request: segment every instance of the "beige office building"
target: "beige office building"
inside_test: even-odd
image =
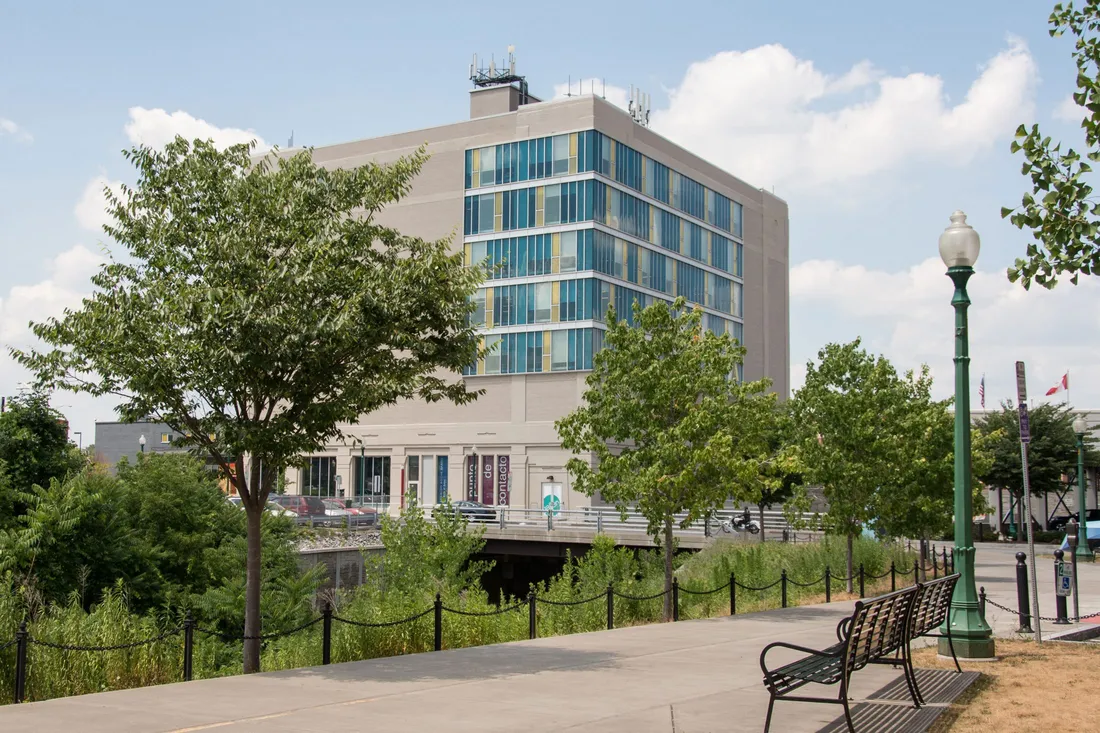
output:
[[[459,123],[315,149],[315,160],[332,167],[391,161],[426,143],[431,157],[406,200],[384,212],[385,223],[426,239],[453,236],[471,264],[487,260],[498,266],[477,296],[477,316],[493,355],[468,369],[466,379],[486,394],[468,406],[409,402],[379,411],[344,429],[348,439],[310,457],[306,468],[287,471],[287,491],[347,497],[398,511],[404,492],[415,490],[422,504],[435,504],[442,496],[535,509],[558,501],[563,509],[589,506],[593,500],[572,490],[553,422],[580,404],[593,353],[601,348],[607,306],[629,315],[631,302],[669,301],[681,294],[704,309],[706,328],[735,335],[747,349],[742,377],[752,380],[767,376],[781,396],[789,390],[788,208],[784,201],[739,179],[665,139],[595,94],[544,102],[525,96],[515,84],[473,89],[470,101],[471,119]]]

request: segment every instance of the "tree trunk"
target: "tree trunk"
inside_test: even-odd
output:
[[[764,521],[764,505],[758,505],[759,513],[760,535],[760,541],[763,542],[765,541]]]
[[[673,617],[672,610],[672,599],[671,594],[673,574],[673,521],[671,517],[667,517],[665,521],[664,533],[665,575],[664,617],[666,622],[671,621]]]
[[[246,637],[258,637],[261,633],[260,607],[261,589],[261,522],[263,507],[246,501],[247,527],[246,592],[245,605],[245,622],[244,633]],[[245,674],[260,671],[260,659],[261,641],[257,638],[246,638],[243,645],[243,670]]]
[[[853,546],[854,542],[854,535],[849,533],[847,537],[847,551],[846,555],[847,575],[847,592],[850,594],[854,592],[854,585],[853,587],[854,577],[853,564],[854,550]]]

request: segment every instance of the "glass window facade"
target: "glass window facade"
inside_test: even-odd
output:
[[[322,457],[314,456],[308,458],[306,463],[301,470],[301,494],[325,497],[336,497],[336,457]]]
[[[471,321],[485,330],[486,357],[463,371],[466,375],[531,373],[591,369],[592,356],[602,345],[606,313],[613,305],[618,318],[633,324],[633,304],[645,306],[658,299],[670,302],[679,295],[707,309],[703,327],[742,340],[742,278],[743,250],[741,242],[742,205],[608,137],[592,130],[466,150],[466,194],[464,209],[464,254],[467,265],[485,267],[488,282],[529,278],[533,281],[492,283],[475,294]],[[538,181],[581,173],[602,175],[616,184],[589,175],[578,180]],[[511,184],[509,190],[480,191],[476,189]],[[555,328],[544,324],[577,324],[576,328]],[[521,231],[544,227],[555,229],[534,233]],[[537,185],[514,185],[529,180]]]
[[[475,149],[466,150],[465,188],[469,189],[594,171],[632,189],[740,238],[742,234],[743,209],[742,205],[594,130],[584,131]]]

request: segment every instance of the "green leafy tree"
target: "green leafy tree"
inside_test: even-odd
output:
[[[1100,0],[1085,0],[1080,6],[1056,4],[1049,18],[1050,35],[1056,37],[1069,33],[1075,40],[1073,56],[1077,69],[1077,90],[1072,97],[1081,110],[1085,145],[1084,154],[1072,148],[1062,149],[1062,144],[1043,134],[1038,124],[1019,126],[1010,150],[1023,155],[1022,173],[1031,179],[1032,190],[1024,194],[1020,206],[1002,209],[1002,215],[1022,230],[1031,230],[1034,241],[1028,244],[1025,258],[1017,259],[1008,272],[1009,279],[1029,288],[1033,281],[1046,288],[1054,287],[1060,274],[1069,273],[1075,285],[1080,274],[1090,275],[1100,271],[1100,202],[1096,199],[1091,181],[1094,163],[1100,159]]]
[[[902,439],[898,443],[898,465],[897,482],[880,488],[874,500],[874,527],[877,533],[885,536],[918,538],[921,544],[922,558],[926,558],[929,540],[946,533],[953,526],[954,498],[954,413],[949,410],[952,400],[937,401],[931,398],[932,380],[925,365],[918,374],[907,374],[903,381],[908,391],[908,408],[900,417],[895,427]],[[971,454],[972,498],[974,513],[979,514],[987,510],[984,487],[979,478],[992,466],[993,454],[989,447],[990,437],[975,431],[972,437]]]
[[[745,352],[731,337],[702,331],[700,310],[688,309],[682,297],[670,307],[661,301],[643,309],[634,304],[634,327],[616,318],[613,309],[609,311],[605,348],[596,354],[584,397],[585,404],[556,423],[564,447],[576,454],[567,462],[576,489],[590,496],[599,495],[625,513],[632,506],[648,519],[648,533],[664,553],[666,591],[672,584],[675,514],[685,512],[681,527],[703,518],[732,498],[749,501],[755,496],[759,462],[765,458],[767,413],[773,409],[775,395],[766,393],[767,381],[740,382],[733,378]],[[671,600],[665,595],[665,617],[671,619]]]
[[[25,508],[17,499],[17,492],[29,492],[33,486],[47,487],[52,479],[62,479],[81,468],[84,461],[75,446],[69,440],[64,415],[50,407],[48,395],[41,392],[25,392],[8,401],[4,412],[0,414],[0,527],[9,526]]]
[[[905,438],[899,427],[907,417],[909,395],[907,386],[887,359],[869,354],[858,339],[848,344],[829,344],[819,351],[817,362],[808,361],[804,386],[793,394],[791,409],[798,436],[797,444],[806,482],[822,486],[829,505],[825,531],[847,537],[848,543],[847,563],[848,589],[852,590],[854,539],[873,518],[877,493],[899,483],[900,446]]]
[[[1077,459],[1076,436],[1072,428],[1073,413],[1064,406],[1048,403],[1037,406],[1028,413],[1031,438],[1028,449],[1029,483],[1032,493],[1037,495],[1057,490],[1062,483],[1062,475],[1076,474]],[[1009,490],[1016,499],[1022,498],[1023,483],[1018,410],[1008,401],[1002,403],[999,410],[991,412],[975,422],[976,433],[988,436],[988,443],[992,456],[991,464],[976,475],[988,486]],[[1086,436],[1086,463],[1092,466],[1100,465],[1100,456],[1093,438]],[[1023,521],[1022,506],[1018,520]]]
[[[137,185],[107,195],[111,222],[103,229],[125,251],[94,276],[95,293],[61,318],[34,325],[34,331],[53,351],[13,352],[42,385],[121,398],[120,414],[126,421],[149,417],[172,427],[194,451],[211,457],[232,480],[246,510],[248,543],[244,634],[255,638],[261,633],[261,520],[276,476],[341,433],[339,426],[401,399],[448,400],[465,404],[476,397],[456,374],[478,355],[477,334],[468,322],[479,277],[476,268],[465,268],[448,240],[430,241],[408,236],[377,222],[378,212],[404,198],[427,157],[422,149],[391,164],[332,170],[315,164],[309,150],[288,157],[252,159],[253,145],[237,145],[220,152],[212,142],[176,140],[160,151],[141,146],[124,153],[138,171]],[[251,638],[244,643],[244,670],[259,670],[260,640]]]
[[[777,505],[784,505],[795,496],[796,489],[804,483],[804,475],[798,452],[793,442],[794,431],[791,419],[789,402],[776,406],[770,415],[771,423],[767,431],[767,459],[760,463],[758,479],[760,491],[754,501],[758,509],[759,523],[761,528],[760,541],[765,541],[764,522],[764,512]]]

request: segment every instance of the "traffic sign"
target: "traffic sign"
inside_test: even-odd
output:
[[[1027,399],[1026,389],[1025,368],[1024,362],[1020,361],[1016,361],[1016,368],[1017,394],[1018,402],[1025,403]]]
[[[1070,597],[1073,584],[1073,572],[1072,565],[1064,562],[1058,563],[1056,574],[1056,596]]]
[[[559,496],[553,494],[544,495],[543,503],[544,509],[547,513],[552,513],[555,517],[560,513],[561,507],[561,501]]]
[[[1020,439],[1021,443],[1030,443],[1030,438],[1029,415],[1026,402],[1020,402],[1018,406]]]

